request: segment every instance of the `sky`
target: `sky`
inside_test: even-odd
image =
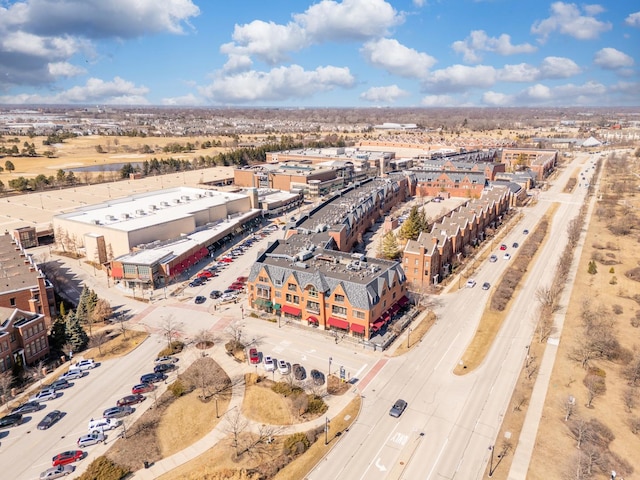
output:
[[[640,106],[640,4],[635,0],[608,0],[597,3],[552,2],[541,0],[29,0],[0,0],[0,104],[40,105],[44,104],[269,107],[501,107]]]

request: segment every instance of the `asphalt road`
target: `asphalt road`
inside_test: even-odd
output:
[[[497,244],[492,252],[499,256],[496,263],[485,262],[474,275],[479,285],[439,297],[438,320],[419,346],[402,358],[390,358],[376,376],[363,390],[363,408],[358,420],[342,440],[308,476],[310,480],[333,478],[368,479],[474,479],[482,477],[506,409],[534,332],[535,291],[550,284],[555,266],[566,242],[566,225],[576,215],[585,198],[586,188],[578,186],[572,194],[561,193],[567,181],[579,164],[596,159],[588,155],[579,155],[561,173],[549,191],[540,193],[537,205],[523,209],[525,216],[504,239],[512,256],[518,253],[511,246],[513,242],[523,243],[525,228],[531,230],[553,202],[558,202],[558,209],[553,219],[548,241],[542,246],[536,261],[530,268],[526,282],[512,303],[511,310],[489,353],[481,366],[467,375],[457,376],[451,372],[460,363],[464,364],[464,353],[475,332],[489,292],[479,288],[486,280],[494,285],[508,264]],[[399,419],[389,417],[389,409],[398,397],[408,401],[408,408]]]

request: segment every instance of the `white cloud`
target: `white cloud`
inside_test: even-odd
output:
[[[253,55],[272,65],[286,60],[288,52],[297,51],[307,46],[310,40],[306,38],[306,33],[298,24],[279,25],[272,22],[268,23],[260,20],[256,20],[246,25],[236,25],[232,37],[235,42],[222,45],[220,49],[222,53],[236,56],[240,55],[248,58]]]
[[[426,80],[425,84],[425,88],[430,91],[437,92],[449,92],[462,91],[468,88],[486,88],[494,84],[496,80],[496,69],[490,66],[480,65],[473,67],[462,65],[454,65],[443,69],[434,71]]]
[[[212,84],[199,88],[200,93],[210,101],[221,104],[272,101],[280,101],[292,99],[308,98],[319,92],[331,90],[337,87],[348,88],[353,86],[355,80],[348,68],[343,68],[331,66],[319,67],[311,71],[307,71],[297,64],[292,66],[275,68],[267,72],[249,71],[221,77],[214,80]]]
[[[92,104],[96,103],[118,105],[136,105],[149,104],[145,96],[148,92],[147,87],[137,87],[133,83],[116,76],[112,81],[106,81],[96,78],[90,78],[84,86],[77,86],[63,92],[51,96],[25,94],[13,96],[0,96],[0,103],[19,104]]]
[[[322,0],[307,9],[303,14],[294,14],[294,19],[316,43],[323,41],[358,40],[380,37],[388,34],[390,28],[400,24],[404,21],[404,16],[400,14],[388,3],[384,0],[344,0],[339,3],[332,0]]]
[[[418,7],[422,7],[426,4],[426,0],[413,0],[413,2],[414,6]]]
[[[626,67],[630,67],[634,65],[634,59],[630,56],[614,48],[603,48],[595,53],[594,59],[594,63],[604,69],[617,69]]]
[[[607,88],[602,84],[594,82],[588,82],[581,85],[569,84],[552,87],[539,84],[529,87],[515,96],[515,103],[521,105],[541,104],[552,105],[594,105],[594,98],[602,98],[607,92]]]
[[[464,61],[471,63],[477,63],[481,61],[483,57],[478,52],[493,52],[505,56],[523,53],[528,53],[535,52],[538,48],[527,43],[516,45],[511,44],[511,37],[507,34],[503,34],[498,37],[489,37],[484,30],[474,30],[464,41],[457,41],[452,44],[452,49],[458,53],[462,53]]]
[[[567,78],[581,73],[582,69],[571,59],[564,57],[559,57],[551,56],[544,58],[540,66],[540,78]]]
[[[499,72],[498,77],[500,81],[513,82],[531,82],[536,80],[540,75],[540,70],[534,66],[524,63],[512,65],[506,64]]]
[[[56,62],[48,64],[48,69],[50,74],[55,77],[71,77],[81,75],[86,73],[85,69],[71,64],[67,62]]]
[[[396,85],[389,85],[391,86],[373,87],[364,92],[360,96],[360,98],[369,102],[386,104],[395,102],[398,98],[409,96],[409,92],[401,89]]]
[[[416,51],[401,44],[395,39],[382,38],[365,43],[361,50],[361,52],[367,61],[376,67],[381,68],[392,74],[412,78],[424,78],[428,75],[428,70],[436,63],[435,59],[427,54]]]
[[[585,15],[582,15],[577,5],[572,3],[556,2],[551,5],[551,13],[550,17],[540,21],[535,22],[531,28],[532,33],[539,36],[539,41],[544,42],[552,32],[557,32],[567,35],[580,40],[588,40],[597,38],[602,33],[611,29],[612,27],[611,23],[599,21],[593,16],[604,11],[598,6],[591,5],[583,8]]]
[[[625,19],[625,23],[630,26],[640,28],[640,12],[636,12],[631,14]]]
[[[421,104],[426,107],[449,107],[458,105],[458,101],[454,97],[447,95],[427,95],[421,99]]]
[[[482,96],[482,103],[487,105],[496,106],[509,106],[513,101],[513,96],[497,92],[487,91]]]
[[[197,97],[193,94],[188,94],[183,96],[163,98],[161,101],[162,105],[169,106],[199,106],[204,104],[203,99]]]
[[[40,36],[20,31],[6,33],[0,41],[0,52],[18,54],[33,57],[66,59],[78,52],[83,43],[69,36],[53,37]]]

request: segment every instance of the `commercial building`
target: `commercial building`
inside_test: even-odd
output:
[[[383,260],[317,247],[304,235],[295,235],[285,240],[277,240],[263,252],[252,267],[248,281],[248,303],[251,308],[273,312],[284,320],[366,339],[390,321],[393,315],[409,302],[406,293],[406,278],[399,262]]]
[[[52,318],[57,312],[53,286],[39,269],[32,256],[26,253],[17,239],[12,238],[9,234],[0,235],[0,307],[16,309],[43,317],[47,327],[51,324]]]
[[[530,148],[506,148],[502,150],[501,158],[501,162],[505,164],[506,170],[511,172],[523,169],[529,169],[535,172],[537,181],[545,179],[555,168],[557,164],[558,150],[549,150]]]
[[[25,366],[34,364],[48,355],[49,347],[47,336],[47,325],[43,315],[14,308],[0,307],[0,373],[10,369],[16,364]]]

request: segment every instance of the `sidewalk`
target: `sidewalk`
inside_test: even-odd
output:
[[[218,343],[212,349],[207,352],[225,371],[233,383],[231,402],[227,411],[221,413],[221,420],[208,434],[193,444],[178,452],[153,464],[149,468],[136,471],[132,477],[143,480],[152,480],[190,461],[214,447],[229,434],[225,431],[228,425],[224,418],[226,414],[237,408],[241,408],[245,390],[244,375],[253,372],[253,367],[245,363],[239,363],[227,354],[222,343]],[[329,407],[325,415],[304,423],[284,426],[284,434],[290,434],[324,426],[326,417],[331,418],[339,414],[354,398],[355,388],[340,396],[327,395],[324,400]],[[193,348],[188,351],[183,360],[187,365],[199,357],[201,351]],[[262,424],[247,419],[249,423],[248,429],[255,432]]]

